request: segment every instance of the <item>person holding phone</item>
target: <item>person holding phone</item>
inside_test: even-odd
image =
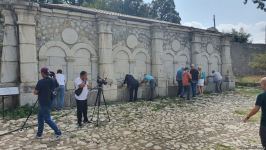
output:
[[[80,77],[76,78],[74,82],[75,86],[75,96],[77,108],[77,116],[78,122],[77,122],[79,127],[82,127],[82,116],[83,118],[83,123],[92,123],[88,120],[87,113],[87,99],[89,92],[89,88],[91,88],[91,87],[88,83],[88,76],[86,71],[81,71],[80,73]]]

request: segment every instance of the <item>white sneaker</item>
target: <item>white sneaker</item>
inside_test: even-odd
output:
[[[61,139],[62,135],[55,135],[54,137],[49,140],[53,141],[56,141]]]

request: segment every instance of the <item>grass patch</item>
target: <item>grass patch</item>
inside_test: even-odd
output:
[[[5,117],[5,119],[11,120],[23,118],[26,118],[29,114],[32,108],[32,106],[26,105],[24,106],[19,107],[12,109],[8,109],[4,111]],[[33,108],[32,116],[33,115],[37,114],[38,110],[38,107],[37,107]],[[0,113],[1,117],[3,114],[2,110]]]
[[[253,76],[247,76],[239,77],[235,78],[237,79],[237,82],[244,83],[259,83],[260,79],[264,76],[258,76],[260,75],[256,76],[255,75]]]
[[[250,112],[250,109],[237,109],[239,110],[235,110],[234,113],[243,117],[246,117],[244,116]],[[253,123],[257,122],[256,123],[260,120],[261,112],[259,112],[248,120],[251,122],[255,122]]]
[[[161,103],[160,104],[156,104],[152,105],[152,109],[150,110],[155,111],[159,111],[163,109],[168,105]]]
[[[237,92],[243,95],[250,96],[255,96],[262,92],[263,91],[259,88],[255,87],[251,87],[237,86],[236,88],[236,92]]]
[[[215,149],[216,150],[233,150],[233,148],[229,146],[226,146],[222,144],[216,144]]]

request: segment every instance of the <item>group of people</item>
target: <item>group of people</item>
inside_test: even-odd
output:
[[[156,84],[156,82],[153,76],[148,74],[144,74],[144,78],[139,84],[139,81],[134,78],[133,75],[129,74],[126,74],[122,87],[124,84],[128,84],[127,85],[129,92],[129,100],[130,102],[138,100],[137,99],[138,89],[140,85],[141,84],[147,82],[145,83],[149,83],[149,95],[148,100],[152,101],[154,97],[155,90]]]
[[[38,129],[36,137],[37,139],[41,139],[43,134],[44,124],[45,122],[54,130],[56,138],[60,138],[62,133],[55,123],[51,118],[50,112],[54,107],[58,112],[63,108],[64,102],[64,98],[65,84],[66,82],[65,77],[62,72],[62,70],[57,70],[57,74],[48,70],[48,68],[44,67],[40,71],[42,78],[37,84],[33,93],[38,96],[39,107],[38,118]],[[87,99],[89,91],[92,87],[91,83],[88,82],[88,75],[86,71],[81,71],[79,76],[74,81],[75,91],[75,95],[77,110],[77,123],[80,128],[84,124],[91,123],[88,118],[87,113]],[[140,83],[131,75],[127,73],[123,84],[127,84],[130,94],[130,101],[137,101],[137,94],[139,85],[147,81],[149,84],[150,93],[149,100],[153,100],[156,83],[154,77],[145,73],[144,78]]]
[[[38,95],[39,108],[38,117],[38,128],[36,138],[38,139],[42,138],[44,126],[45,122],[54,130],[55,135],[56,140],[61,137],[62,133],[58,127],[55,123],[51,118],[50,112],[53,105],[58,109],[62,109],[63,105],[65,80],[62,70],[58,70],[56,74],[50,72],[47,67],[43,67],[40,72],[43,79],[38,81],[33,94]],[[187,67],[180,68],[177,72],[176,79],[178,83],[178,93],[180,97],[184,97],[185,94],[187,99],[190,99],[190,90],[192,90],[192,95],[194,98],[197,94],[197,86],[199,94],[203,94],[204,90],[204,85],[206,78],[205,72],[203,72],[201,67],[195,68],[196,67],[192,64],[190,69]],[[78,126],[82,127],[82,123],[90,123],[87,116],[87,98],[90,88],[92,88],[88,81],[88,75],[86,71],[81,71],[80,76],[75,79],[75,96],[77,107],[77,118]],[[262,108],[262,113],[260,131],[260,135],[262,144],[265,150],[266,146],[266,117],[265,113],[266,105],[266,77],[261,79],[261,86],[264,92],[258,95],[255,106],[247,116],[242,120],[245,122],[251,118],[254,115]],[[123,84],[127,84],[130,94],[130,101],[137,100],[137,96],[138,88],[140,84],[145,82],[149,82],[149,86],[150,92],[149,100],[152,100],[155,89],[156,83],[154,77],[145,73],[144,78],[140,83],[131,75],[127,73]],[[212,75],[213,79],[216,84],[216,92],[221,92],[222,78],[220,72],[212,71]]]
[[[39,108],[37,119],[38,119],[38,129],[36,137],[37,139],[41,139],[43,134],[44,125],[45,121],[54,131],[56,139],[60,138],[62,133],[58,127],[55,123],[51,118],[51,114],[50,113],[53,107],[57,110],[61,110],[63,108],[64,102],[65,81],[65,77],[62,73],[62,70],[57,70],[57,74],[50,72],[48,68],[44,67],[40,71],[42,78],[37,84],[33,93],[38,96]],[[90,123],[87,116],[87,98],[90,88],[92,88],[88,81],[88,75],[86,71],[81,71],[80,76],[76,78],[74,82],[75,86],[75,97],[76,101],[77,109],[77,122],[79,127],[82,127],[82,122],[86,124],[86,123]],[[79,89],[79,93],[76,92]]]
[[[176,76],[176,80],[178,84],[178,90],[177,95],[182,98],[186,98],[188,101],[191,98],[190,93],[192,90],[192,97],[196,97],[198,95],[202,95],[204,92],[204,86],[206,83],[206,74],[202,69],[202,67],[197,67],[197,69],[193,63],[190,67],[191,68],[186,67],[182,67],[177,70]],[[213,69],[212,74],[213,80],[215,84],[215,92],[220,93],[222,92],[222,81],[223,79],[221,74],[219,73],[221,72],[215,71]]]

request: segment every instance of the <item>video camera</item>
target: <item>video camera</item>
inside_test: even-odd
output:
[[[102,87],[103,85],[107,85],[108,81],[107,83],[107,78],[103,79],[99,76],[97,76],[97,83],[99,87]]]

